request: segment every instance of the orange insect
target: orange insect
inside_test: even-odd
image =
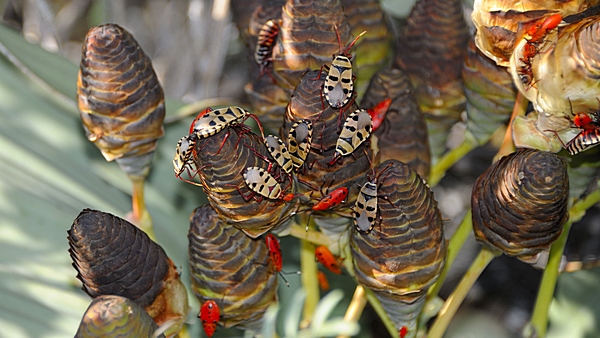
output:
[[[321,290],[325,291],[329,290],[330,286],[327,278],[325,274],[321,271],[317,271],[317,274],[319,285],[321,289]]]
[[[378,103],[373,107],[367,110],[368,114],[372,117],[372,132],[376,131],[380,127],[383,122],[391,104],[392,100],[391,98],[387,98],[382,101]]]
[[[201,307],[200,312],[198,317],[202,320],[202,324],[205,332],[208,337],[212,337],[215,332],[217,327],[217,323],[220,318],[220,311],[218,306],[214,300],[206,300]]]
[[[348,195],[348,189],[345,187],[341,187],[334,190],[330,193],[324,197],[317,203],[312,207],[312,210],[317,211],[321,211],[326,210],[338,205],[344,201]]]
[[[540,20],[531,27],[530,28],[527,33],[530,37],[528,40],[530,43],[539,43],[547,33],[558,26],[562,20],[562,15],[557,13],[558,14],[553,14],[548,17],[543,21]]]
[[[341,274],[342,272],[341,267],[339,262],[339,258],[336,258],[326,246],[321,245],[316,248],[315,252],[316,260],[320,263],[325,267],[332,272],[336,274]]]

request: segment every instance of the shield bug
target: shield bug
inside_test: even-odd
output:
[[[340,48],[340,51],[338,55],[334,55],[331,65],[328,70],[328,74],[323,85],[323,95],[332,108],[340,108],[346,105],[352,96],[353,92],[353,77],[352,72],[351,55],[347,53],[360,37],[366,33],[366,31],[364,31],[357,36],[348,46],[345,50],[342,50],[342,44],[340,36],[336,26],[334,25]]]
[[[571,155],[575,155],[591,147],[598,145],[600,142],[600,129],[592,129],[590,130],[585,130],[580,133],[567,143],[565,146]]]
[[[305,119],[294,123],[290,129],[288,137],[289,141],[289,151],[293,166],[296,171],[303,165],[307,157],[311,147],[312,135],[312,123],[308,120]]]
[[[219,308],[217,304],[214,300],[207,300],[202,304],[198,318],[199,317],[201,319],[204,331],[208,337],[212,337],[215,332],[217,327],[217,323],[220,318],[220,312]]]
[[[292,200],[297,195],[293,194],[285,194],[284,191],[278,181],[265,169],[258,167],[248,167],[243,174],[244,180],[249,189],[253,192],[269,199],[280,199],[287,202]],[[251,197],[244,197],[245,200],[249,201]]]
[[[349,115],[345,122],[341,132],[337,140],[335,152],[334,156],[329,164],[332,165],[340,158],[351,154],[369,137],[372,131],[372,120],[370,115],[363,109],[359,109]]]
[[[281,139],[276,136],[270,135],[265,138],[265,144],[268,151],[275,160],[281,167],[285,172],[290,173],[293,167],[293,163],[288,149]]]
[[[254,55],[255,62],[259,65],[260,69],[260,76],[264,75],[266,68],[268,64],[272,59],[272,53],[275,41],[279,33],[280,27],[280,20],[271,19],[266,22],[261,28],[259,32],[258,37],[257,43]]]
[[[199,138],[205,138],[216,134],[226,128],[226,127],[236,123],[242,123],[249,117],[255,120],[261,132],[261,134],[264,138],[264,134],[262,126],[256,115],[252,114],[248,111],[236,106],[230,106],[230,107],[213,110],[210,107],[200,113],[192,123],[191,128],[190,126],[191,133],[195,133]]]
[[[331,252],[326,246],[321,245],[315,248],[315,254],[316,260],[333,273],[337,274],[341,274],[342,272],[340,264],[340,259],[335,257]]]
[[[372,132],[374,132],[380,127],[383,122],[391,104],[392,100],[391,98],[387,98],[376,104],[374,107],[367,110],[368,114],[371,116],[372,124]]]
[[[379,175],[375,175],[375,171],[373,174],[373,179],[365,183],[361,188],[357,197],[357,199],[353,208],[354,224],[358,232],[362,234],[367,234],[371,232],[375,224],[375,220],[377,219],[378,205],[378,185],[379,178],[387,169],[392,164],[387,164],[389,165],[380,171]],[[392,205],[394,204],[384,196],[382,198]]]
[[[197,139],[195,134],[191,134],[183,137],[179,140],[176,149],[175,155],[173,161],[174,170],[176,178],[182,179],[181,176],[182,173],[187,170],[189,175],[190,166],[193,165],[194,146],[195,147],[196,139]],[[192,162],[192,164],[189,163]]]

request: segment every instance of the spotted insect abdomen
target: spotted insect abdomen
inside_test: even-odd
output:
[[[241,121],[249,115],[249,112],[239,107],[232,106],[225,108],[210,111],[195,121],[193,128],[193,132],[200,138],[203,138],[211,136],[221,131],[226,127],[230,125]]]
[[[336,143],[336,153],[340,156],[346,156],[351,154],[365,141],[369,138],[372,128],[372,120],[369,114],[365,110],[361,109],[350,114],[346,120]]]

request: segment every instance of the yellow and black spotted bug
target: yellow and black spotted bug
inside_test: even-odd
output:
[[[194,174],[190,173],[194,165],[194,159],[193,157],[195,145],[197,138],[196,134],[190,134],[181,138],[178,142],[175,154],[173,161],[175,176],[180,179],[185,181],[181,176],[185,170],[187,171],[189,176],[193,178]]]
[[[270,19],[261,28],[259,32],[254,57],[255,62],[259,65],[260,69],[260,76],[264,75],[267,66],[272,59],[272,53],[275,41],[279,33],[281,20]]]
[[[243,174],[244,180],[249,189],[253,192],[269,199],[280,199],[286,201],[291,201],[295,196],[293,193],[285,194],[284,190],[276,179],[265,169],[258,167],[248,167]],[[248,201],[254,196],[241,196]]]
[[[302,167],[311,148],[312,134],[312,123],[308,120],[305,119],[294,123],[289,132],[289,151],[293,166],[296,171]]]
[[[214,110],[209,107],[205,110],[199,113],[197,118],[194,120],[190,129],[191,133],[195,133],[200,138],[205,138],[216,134],[232,124],[241,123],[250,117],[255,120],[264,138],[264,134],[262,126],[257,116],[242,108],[234,106],[230,106],[230,107]]]
[[[575,155],[589,148],[600,144],[600,129],[592,129],[583,131],[565,145],[566,149],[569,151],[570,155]]]
[[[293,163],[288,149],[282,140],[276,136],[270,135],[265,138],[265,144],[269,153],[287,174],[291,173],[293,167]]]
[[[339,54],[334,56],[331,66],[328,70],[328,74],[325,81],[323,89],[323,94],[331,107],[336,108],[340,108],[346,105],[350,99],[353,93],[353,78],[352,71],[351,56],[348,52],[349,50],[361,36],[367,32],[365,30],[355,38],[348,46],[345,50],[342,50],[342,43],[336,26],[334,26],[340,47],[340,50]]]
[[[366,182],[361,188],[357,197],[357,199],[353,208],[354,224],[357,231],[362,234],[366,234],[370,233],[374,226],[377,218],[378,206],[378,182],[379,178],[391,165],[389,164],[381,170],[378,175],[374,170],[372,179]],[[391,203],[386,197],[382,197],[385,199],[390,203]]]
[[[372,119],[365,109],[359,109],[348,116],[345,122],[341,132],[337,140],[335,153],[330,165],[332,165],[341,157],[352,154],[362,143],[368,139],[371,134],[372,128]]]

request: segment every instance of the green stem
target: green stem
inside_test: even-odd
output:
[[[477,146],[476,142],[471,141],[468,139],[466,137],[462,144],[446,153],[432,168],[428,182],[429,186],[432,187],[436,185],[444,176],[446,172],[451,167]]]
[[[432,338],[441,338],[446,330],[450,322],[470,289],[483,271],[494,257],[498,256],[501,252],[495,252],[486,247],[483,247],[469,269],[465,274],[458,285],[443,305],[428,334],[427,337]]]
[[[533,330],[534,332],[526,332],[525,335],[528,336],[535,332],[540,337],[544,337],[547,331],[548,315],[549,308],[552,300],[559,272],[559,267],[570,229],[573,223],[577,222],[582,219],[588,209],[596,204],[600,201],[600,190],[597,189],[583,199],[574,204],[569,211],[569,219],[564,226],[562,234],[552,245],[550,250],[548,262],[543,274],[532,316],[531,324],[527,330]]]
[[[329,247],[331,244],[331,240],[325,235],[319,231],[316,231],[312,229],[306,230],[305,226],[301,226],[294,223],[290,228],[290,235],[299,239],[307,241],[312,243],[316,245],[324,245]]]
[[[427,297],[428,302],[436,298],[453,263],[472,231],[472,212],[470,208],[462,222],[452,236],[449,242],[447,255],[445,265],[435,284],[429,289]]]
[[[398,330],[393,322],[392,322],[384,308],[382,306],[380,302],[375,295],[369,288],[365,288],[365,294],[368,301],[379,317],[388,331],[391,337],[398,337]]]
[[[547,328],[548,316],[548,311],[553,297],[556,284],[559,273],[559,269],[563,251],[565,246],[572,223],[571,221],[567,221],[563,228],[561,236],[552,244],[549,255],[548,262],[545,268],[535,304],[530,326],[525,330],[533,330],[533,332],[525,333],[525,336],[532,336],[531,333],[536,332],[534,336],[545,337]]]
[[[306,293],[306,298],[303,310],[303,320],[301,324],[302,329],[308,326],[320,299],[320,293],[317,276],[317,266],[315,258],[315,245],[309,241],[300,238],[300,252],[301,274],[301,279],[303,287]]]
[[[344,317],[344,321],[349,322],[358,322],[366,305],[367,300],[365,296],[365,289],[362,285],[357,285],[354,294],[350,303],[347,309]],[[344,336],[340,335],[336,338],[349,338],[349,336]]]

